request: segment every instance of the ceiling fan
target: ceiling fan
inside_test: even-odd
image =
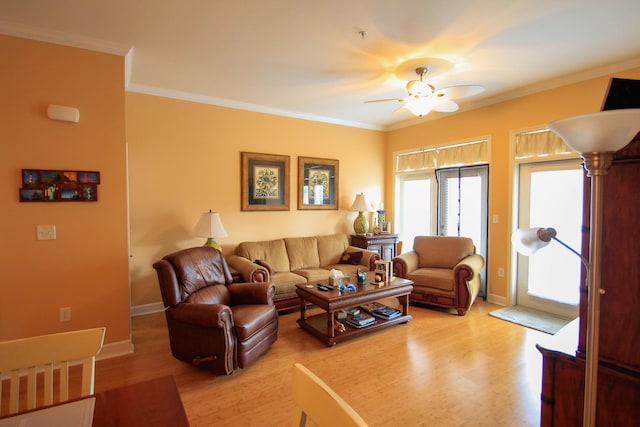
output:
[[[456,99],[466,97],[478,94],[485,90],[484,86],[474,85],[463,85],[447,87],[437,90],[434,86],[423,81],[423,77],[428,73],[428,67],[424,66],[415,68],[415,73],[419,76],[419,80],[410,80],[406,85],[408,96],[404,98],[397,98],[366,101],[364,103],[395,102],[403,102],[404,104],[400,109],[405,108],[415,115],[421,117],[432,111],[445,112],[454,112],[458,110],[460,106],[453,100]]]

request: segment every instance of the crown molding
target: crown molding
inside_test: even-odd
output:
[[[127,91],[196,102],[218,106],[300,119],[379,131],[391,131],[442,118],[440,114],[431,114],[424,117],[416,117],[387,125],[375,125],[368,123],[362,123],[286,110],[260,105],[247,103],[192,93],[134,83],[130,82],[134,50],[133,46],[79,36],[57,31],[41,29],[33,26],[0,20],[0,34],[8,35],[122,56],[125,58],[125,87]],[[447,113],[447,115],[457,114],[563,86],[633,68],[640,66],[640,58],[631,59],[532,84],[488,98],[464,104],[456,113]]]
[[[274,115],[313,121],[366,129],[379,131],[384,130],[381,126],[375,126],[370,124],[350,121],[303,113],[260,105],[247,103],[182,91],[151,86],[134,83],[130,83],[127,87],[128,92],[138,93],[182,100],[223,107]]]
[[[28,25],[5,21],[0,21],[0,33],[3,34],[35,40],[95,51],[122,56],[127,56],[132,49],[132,46],[128,45],[74,35],[63,32],[51,30],[46,30]]]

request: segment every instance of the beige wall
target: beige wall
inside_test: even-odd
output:
[[[3,62],[0,68],[0,169],[3,173],[0,183],[0,231],[2,245],[0,262],[2,297],[0,301],[0,340],[88,327],[107,326],[106,342],[128,341],[130,337],[127,238],[126,176],[125,171],[124,62],[122,57],[0,35],[0,56]],[[18,196],[22,168],[100,171],[102,180],[98,192],[99,202],[62,202],[20,203]],[[46,114],[47,104],[69,105],[80,109],[80,122],[76,124],[49,120]],[[36,225],[56,225],[57,240],[36,241]],[[59,307],[72,307],[72,321],[67,323],[59,322]]]
[[[203,212],[209,209],[220,212],[222,223],[230,236],[218,240],[227,255],[241,241],[341,232],[350,233],[356,213],[348,212],[356,193],[364,192],[375,201],[380,201],[383,193],[384,133],[380,132],[251,112],[128,92],[126,102],[130,181],[132,306],[161,302],[156,274],[151,264],[170,252],[187,247],[203,245],[205,238],[192,238],[188,234]],[[290,210],[274,212],[241,212],[240,159],[243,151],[290,156]],[[339,211],[297,211],[298,156],[339,159]]]
[[[610,77],[631,78],[640,79],[640,67],[608,76],[594,79],[538,93],[463,113],[447,115],[437,120],[426,121],[422,124],[389,132],[385,158],[387,199],[393,200],[394,181],[392,160],[394,152],[414,148],[426,147],[479,137],[491,136],[491,149],[489,187],[489,219],[496,213],[500,219],[498,224],[489,223],[488,240],[488,293],[490,298],[498,302],[506,302],[510,295],[511,254],[510,237],[512,229],[511,214],[512,207],[513,157],[510,136],[512,131],[541,126],[560,118],[579,114],[600,111]],[[505,268],[505,277],[497,277],[497,271],[500,267]],[[389,204],[390,215],[393,216],[393,206]]]
[[[392,152],[488,135],[492,138],[490,174],[490,214],[498,214],[501,221],[489,226],[489,293],[502,300],[508,297],[511,191],[510,131],[542,125],[557,118],[599,110],[608,80],[604,77],[532,95],[391,132],[378,132],[124,92],[124,61],[122,57],[0,35],[0,55],[7,60],[0,69],[0,164],[5,178],[0,180],[2,256],[0,262],[3,297],[0,303],[0,340],[99,325],[107,326],[107,344],[130,340],[129,308],[161,301],[152,262],[172,251],[201,244],[205,239],[188,236],[202,211],[217,209],[230,236],[219,240],[228,255],[239,241],[351,231],[355,213],[347,211],[356,193],[364,192],[377,204],[382,198],[393,222]],[[241,150],[291,156],[289,212],[240,212],[240,155]],[[21,168],[99,170],[102,175],[98,203],[18,203]],[[297,211],[297,165],[298,155],[340,160],[339,211]],[[78,125],[48,120],[46,106],[53,103],[79,107],[82,116]],[[58,240],[38,242],[35,237],[38,224],[56,224]],[[131,259],[127,248],[127,144],[128,148]],[[59,307],[72,307],[72,322],[59,323]],[[640,68],[615,75],[639,79]],[[497,278],[497,267],[507,268],[507,278]]]

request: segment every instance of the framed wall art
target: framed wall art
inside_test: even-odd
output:
[[[290,172],[290,156],[241,152],[241,211],[278,211],[289,210]]]
[[[339,160],[326,159],[307,157],[298,157],[298,210],[338,210],[339,166]]]
[[[98,185],[100,182],[100,172],[92,171],[53,170],[31,169],[22,169],[22,186],[19,190],[19,198],[20,202],[29,202],[38,201],[42,202],[63,201],[98,201]]]

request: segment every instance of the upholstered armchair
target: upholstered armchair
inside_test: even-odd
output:
[[[269,283],[232,283],[232,277],[222,253],[216,249],[204,246],[186,249],[168,255],[153,264],[157,274],[164,304],[172,355],[178,359],[210,370],[217,373],[230,374],[237,368],[244,368],[267,350],[277,340],[278,318],[273,301],[274,285]]]
[[[396,275],[414,281],[413,291],[410,296],[410,301],[431,305],[455,309],[459,315],[464,315],[473,303],[478,294],[480,285],[480,272],[484,265],[484,258],[480,255],[475,253],[475,248],[472,239],[464,237],[446,236],[418,236],[414,239],[413,250],[393,258],[393,267]]]

